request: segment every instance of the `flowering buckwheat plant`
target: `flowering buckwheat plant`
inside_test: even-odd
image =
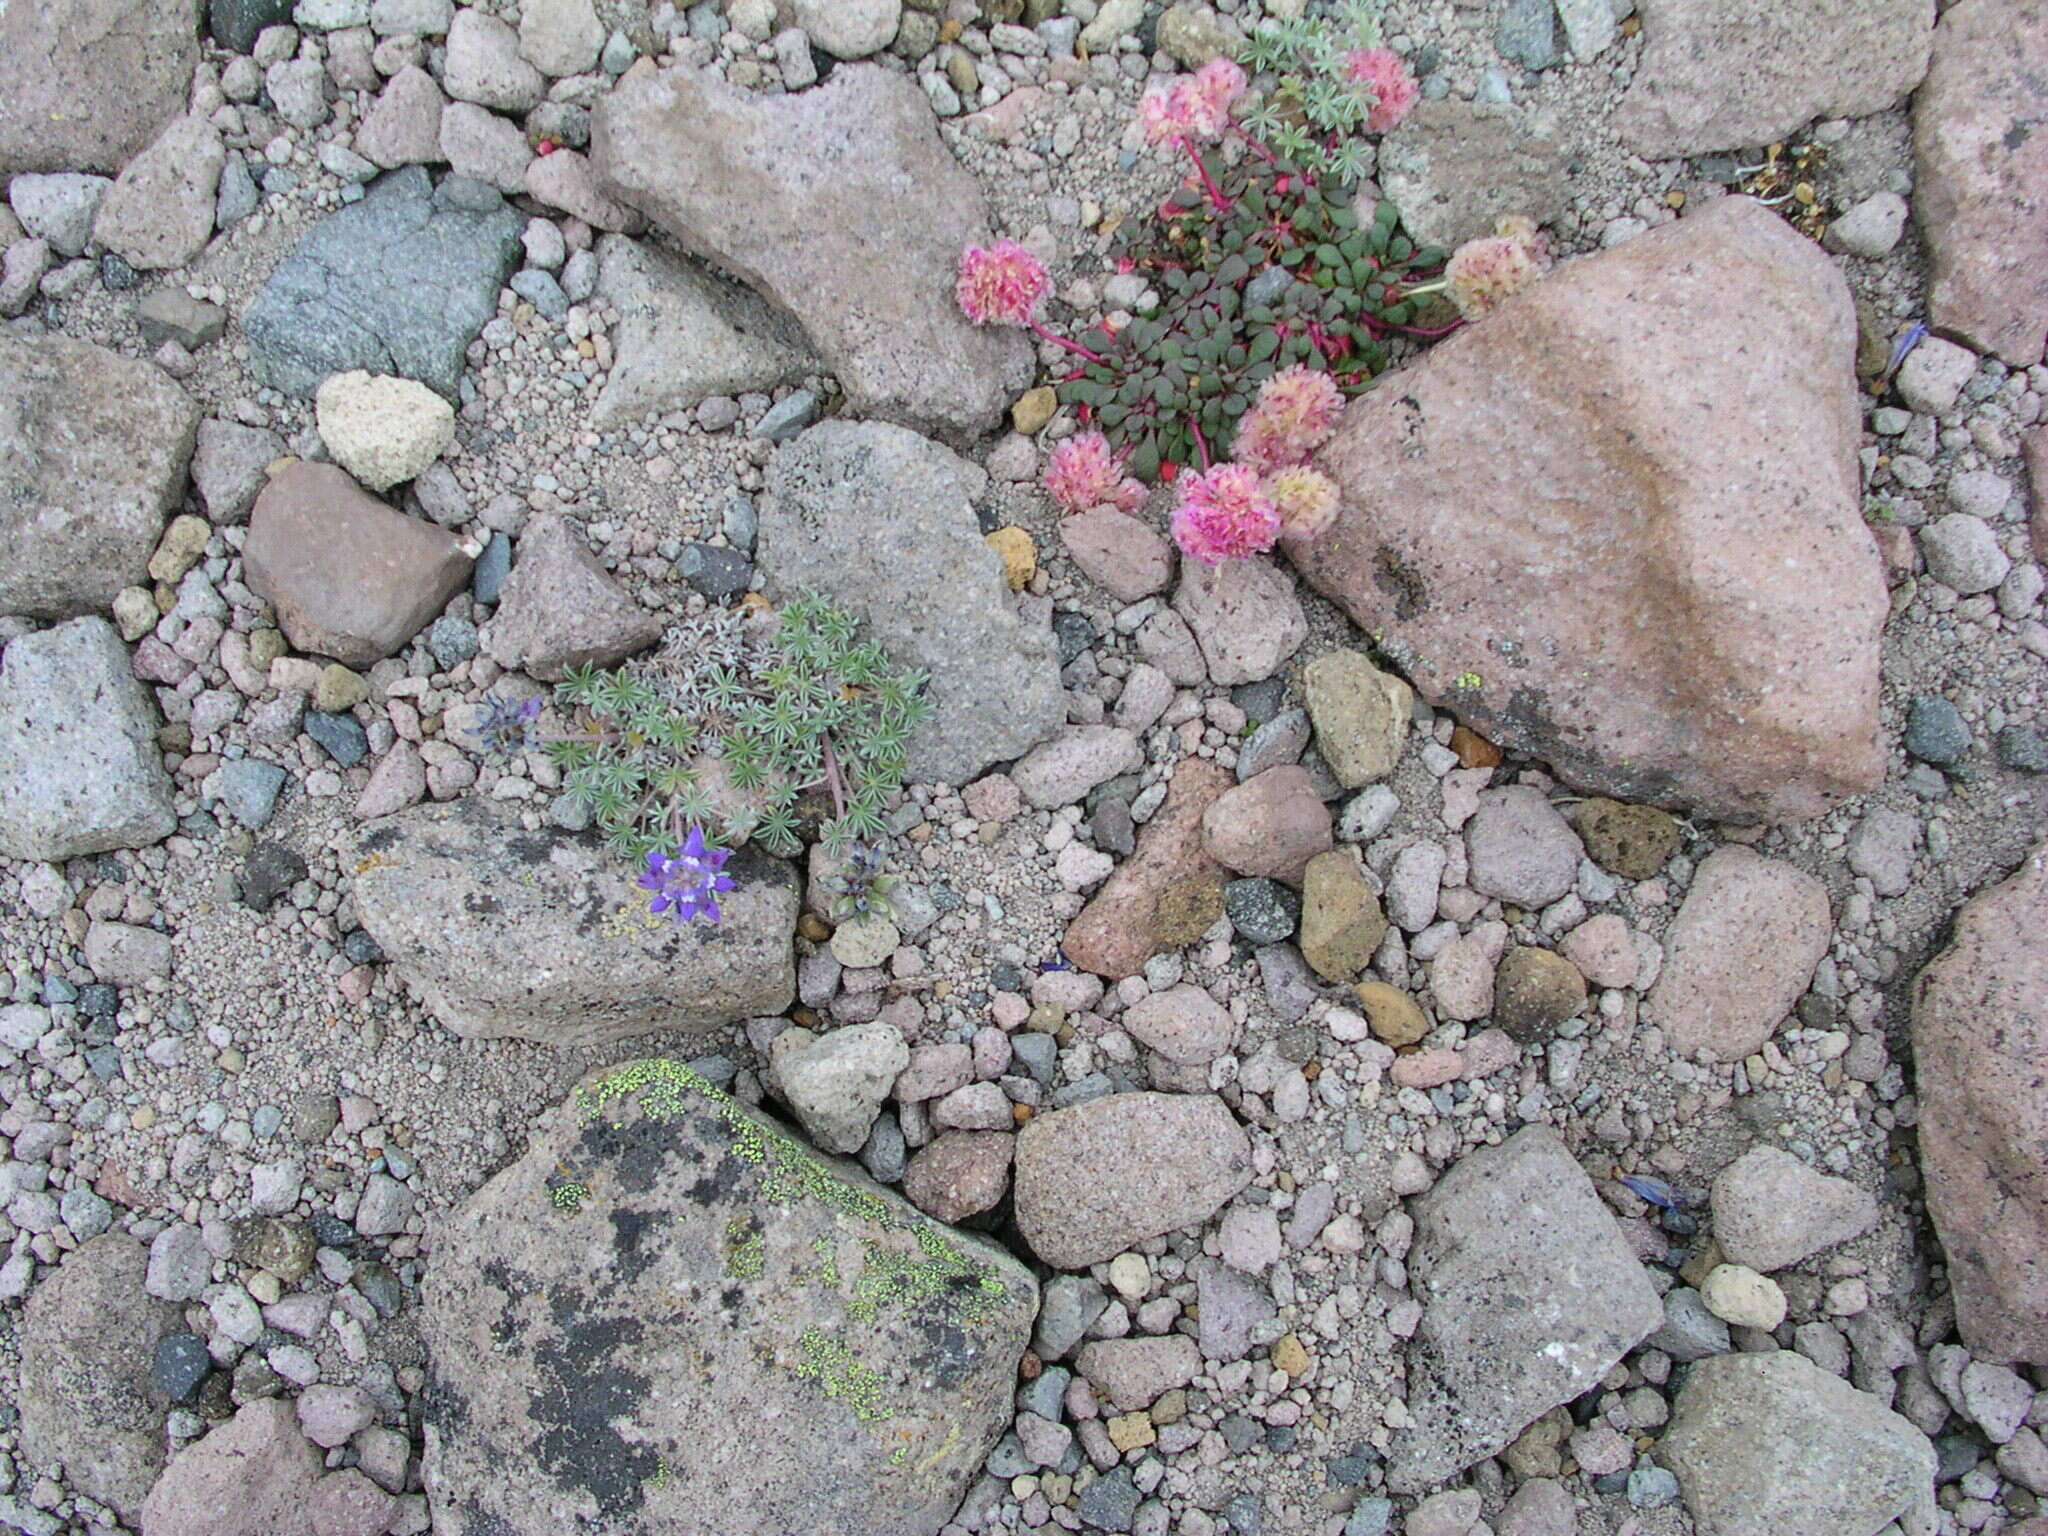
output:
[[[1485,316],[1545,273],[1552,263],[1547,244],[1533,219],[1512,215],[1499,221],[1496,235],[1468,241],[1454,252],[1439,282],[1409,291],[1413,294],[1442,290],[1465,319],[1474,320]]]
[[[1125,512],[1135,511],[1144,501],[1145,489],[1141,483],[1123,472],[1123,457],[1116,454],[1100,431],[1093,431],[1060,441],[1051,451],[1044,479],[1045,488],[1062,510],[1076,512],[1107,504]]]

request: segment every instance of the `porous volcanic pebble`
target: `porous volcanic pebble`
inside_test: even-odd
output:
[[[1571,961],[1550,950],[1532,946],[1518,946],[1508,950],[1495,972],[1494,1020],[1514,1039],[1523,1043],[1549,1039],[1560,1024],[1582,1012],[1588,999],[1585,979]]]
[[[1355,851],[1347,848],[1328,851],[1310,859],[1304,872],[1300,945],[1303,957],[1325,981],[1350,982],[1366,969],[1390,927],[1377,897],[1361,871]]]
[[[1113,1095],[1034,1117],[1019,1134],[1015,1163],[1016,1217],[1019,1230],[1036,1255],[1056,1268],[1074,1269],[1111,1258],[1142,1240],[1204,1221],[1248,1183],[1252,1172],[1250,1140],[1219,1097],[1138,1092]]]
[[[1007,1191],[1015,1138],[1003,1131],[945,1131],[911,1157],[903,1177],[903,1193],[923,1211],[940,1221],[959,1222],[994,1208]]]
[[[1303,689],[1319,749],[1339,783],[1350,789],[1385,778],[1394,769],[1409,727],[1414,693],[1403,680],[1380,671],[1363,653],[1338,649],[1318,657],[1303,670]]]
[[[434,462],[454,438],[454,408],[438,394],[416,381],[353,370],[326,379],[315,393],[319,434],[336,461],[366,488],[378,492],[414,478]]]
[[[1669,813],[1653,806],[1635,805],[1600,797],[1590,797],[1580,802],[1575,813],[1576,826],[1588,855],[1604,869],[1635,882],[1654,878],[1677,850],[1682,836],[1677,820]]]

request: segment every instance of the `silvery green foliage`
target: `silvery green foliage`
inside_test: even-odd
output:
[[[584,801],[616,850],[632,858],[675,847],[683,827],[704,826],[727,848],[756,839],[768,852],[789,857],[802,848],[808,813],[820,818],[819,838],[834,851],[885,835],[884,811],[901,784],[908,736],[927,714],[923,674],[895,670],[877,644],[860,640],[858,621],[822,598],[805,596],[786,604],[774,632],[760,637],[740,612],[716,610],[677,623],[659,650],[613,670],[579,669],[557,687],[556,703],[572,714],[577,728],[549,743],[550,756],[565,770],[565,788]],[[715,772],[737,793],[717,795],[705,781]]]
[[[1324,12],[1290,20],[1270,19],[1253,31],[1239,59],[1249,75],[1275,77],[1263,100],[1244,120],[1245,129],[1282,156],[1343,184],[1362,181],[1367,167],[1365,147],[1358,135],[1373,105],[1346,76],[1345,61],[1350,52],[1382,45],[1382,0],[1345,0]]]

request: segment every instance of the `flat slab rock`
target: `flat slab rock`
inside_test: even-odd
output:
[[[352,890],[361,923],[439,1021],[464,1038],[520,1038],[565,1045],[602,1043],[660,1030],[705,1031],[743,1018],[781,1013],[795,996],[794,933],[801,889],[790,865],[746,849],[726,867],[738,888],[721,898],[722,922],[680,925],[650,915],[633,866],[589,836],[523,831],[517,811],[467,797],[444,805],[420,806],[367,825],[358,838]]]
[[[1109,1259],[1142,1240],[1204,1222],[1249,1182],[1252,1173],[1250,1140],[1223,1100],[1213,1094],[1120,1093],[1034,1117],[1018,1135],[1014,1163],[1016,1225],[1035,1254],[1055,1268],[1078,1269]]]
[[[1615,1363],[1664,1322],[1660,1299],[1588,1176],[1551,1129],[1532,1124],[1497,1147],[1484,1148],[1460,1160],[1415,1206],[1416,1238],[1409,1262],[1422,1322],[1409,1347],[1409,1408],[1415,1426],[1398,1437],[1390,1460],[1389,1485],[1397,1492],[1420,1492],[1501,1451],[1542,1414],[1591,1390]]]
[[[169,835],[177,825],[171,788],[155,738],[158,720],[154,705],[131,669],[129,651],[105,619],[83,618],[13,640],[0,658],[0,855],[53,862],[114,849],[147,847]]]
[[[1336,526],[1311,544],[1289,539],[1288,552],[1310,581],[1383,642],[1418,690],[1488,739],[1547,761],[1574,787],[1628,801],[1695,807],[1724,820],[1773,822],[1812,816],[1880,781],[1878,637],[1888,610],[1882,564],[1860,511],[1854,312],[1845,279],[1825,255],[1752,199],[1731,198],[1608,252],[1570,262],[1351,405],[1320,461],[1345,492]],[[1503,382],[1542,378],[1540,392]]]
[[[966,783],[991,764],[1019,758],[1066,723],[1065,697],[1059,681],[1057,645],[1048,621],[1021,618],[1006,587],[1000,557],[984,542],[974,506],[988,491],[987,475],[976,465],[902,427],[834,419],[811,428],[776,455],[759,508],[757,562],[772,597],[815,590],[853,612],[895,666],[928,672],[931,715],[909,740],[906,778],[921,782]]]
[[[1931,324],[2019,368],[2040,363],[2048,330],[2048,203],[2039,192],[2048,179],[2048,136],[2040,127],[2048,92],[2048,0],[1962,0],[1945,11],[1935,34],[1932,65],[1914,104],[1915,214],[1927,241],[1933,273],[1928,302]]]
[[[605,191],[643,212],[686,250],[730,271],[796,317],[844,389],[852,414],[894,421],[961,443],[995,426],[1011,400],[1031,383],[1031,352],[1022,331],[969,324],[951,299],[960,252],[991,240],[982,190],[943,145],[924,93],[911,78],[870,64],[841,67],[821,87],[778,97],[759,97],[704,73],[643,63],[628,71],[593,110],[590,160]]]
[[[634,1536],[659,1529],[722,1536],[818,1531],[930,1536],[947,1522],[1011,1414],[1015,1372],[1038,1307],[1038,1287],[1022,1265],[982,1239],[937,1225],[846,1162],[819,1154],[676,1063],[643,1060],[590,1079],[536,1127],[530,1150],[442,1223],[424,1288],[421,1330],[431,1353],[423,1472],[443,1536]]]
[[[59,337],[22,338],[0,331],[0,549],[0,613],[54,619],[107,611],[122,588],[147,582],[147,563],[182,495],[197,433],[200,411],[184,391],[155,367],[90,343]]]
[[[436,187],[424,168],[415,164],[380,178],[360,201],[331,214],[308,231],[250,304],[242,318],[253,372],[261,382],[289,394],[309,397],[330,374],[357,370],[416,379],[452,400],[456,397],[468,346],[496,313],[498,293],[518,260],[524,218],[490,187],[453,175]]]
[[[2042,1067],[2048,1059],[2048,955],[2040,938],[2048,929],[2048,845],[2042,845],[2010,879],[1972,898],[1957,914],[1950,945],[1920,973],[1913,995],[1912,1023],[1917,1087],[1921,1100],[1920,1142],[1929,1210],[1948,1262],[1960,1333],[1980,1359],[2048,1368],[2048,1153],[2048,1082]]]
[[[1880,1401],[1791,1351],[1724,1354],[1691,1365],[1655,1457],[1675,1474],[1699,1536],[1868,1536],[1898,1517],[1910,1529],[1932,1529],[1935,1453],[1926,1436]]]
[[[1613,115],[1613,127],[1628,147],[1648,160],[1760,146],[1783,138],[1817,118],[1858,118],[1886,110],[1914,90],[1927,70],[1936,0],[1637,0],[1645,43],[1634,84]]]

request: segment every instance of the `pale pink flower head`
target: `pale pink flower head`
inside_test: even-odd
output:
[[[1382,135],[1403,120],[1419,97],[1419,87],[1405,61],[1394,50],[1384,47],[1353,50],[1344,59],[1344,69],[1347,79],[1371,92],[1373,103],[1364,124],[1366,132]]]
[[[1326,373],[1296,364],[1266,379],[1255,402],[1240,421],[1232,452],[1240,460],[1268,473],[1302,462],[1331,435],[1343,406],[1343,398],[1334,380]]]
[[[1540,276],[1550,265],[1549,255],[1533,221],[1523,218],[1502,219],[1498,235],[1470,241],[1458,248],[1445,268],[1444,284],[1447,295],[1465,319],[1474,320],[1488,314]]]
[[[1088,432],[1061,442],[1052,449],[1044,477],[1044,486],[1057,504],[1071,513],[1109,504],[1125,512],[1133,512],[1142,504],[1146,489],[1136,479],[1126,476],[1102,433]]]
[[[1019,243],[1003,239],[987,249],[969,246],[960,258],[956,295],[961,311],[975,324],[1027,325],[1034,319],[1051,283],[1044,265]]]
[[[1230,124],[1230,111],[1245,90],[1246,80],[1243,70],[1229,58],[1217,57],[1192,76],[1183,76],[1170,85],[1147,94],[1140,103],[1140,117],[1148,142],[1211,141],[1220,138]]]
[[[1184,556],[1208,566],[1244,558],[1271,548],[1281,531],[1281,514],[1263,488],[1257,472],[1244,464],[1222,463],[1202,474],[1186,474],[1180,481],[1180,499],[1172,518],[1172,535]]]
[[[1297,466],[1279,471],[1266,479],[1264,487],[1280,515],[1283,535],[1291,538],[1314,539],[1326,531],[1335,521],[1340,496],[1336,484],[1324,472],[1305,466]]]

